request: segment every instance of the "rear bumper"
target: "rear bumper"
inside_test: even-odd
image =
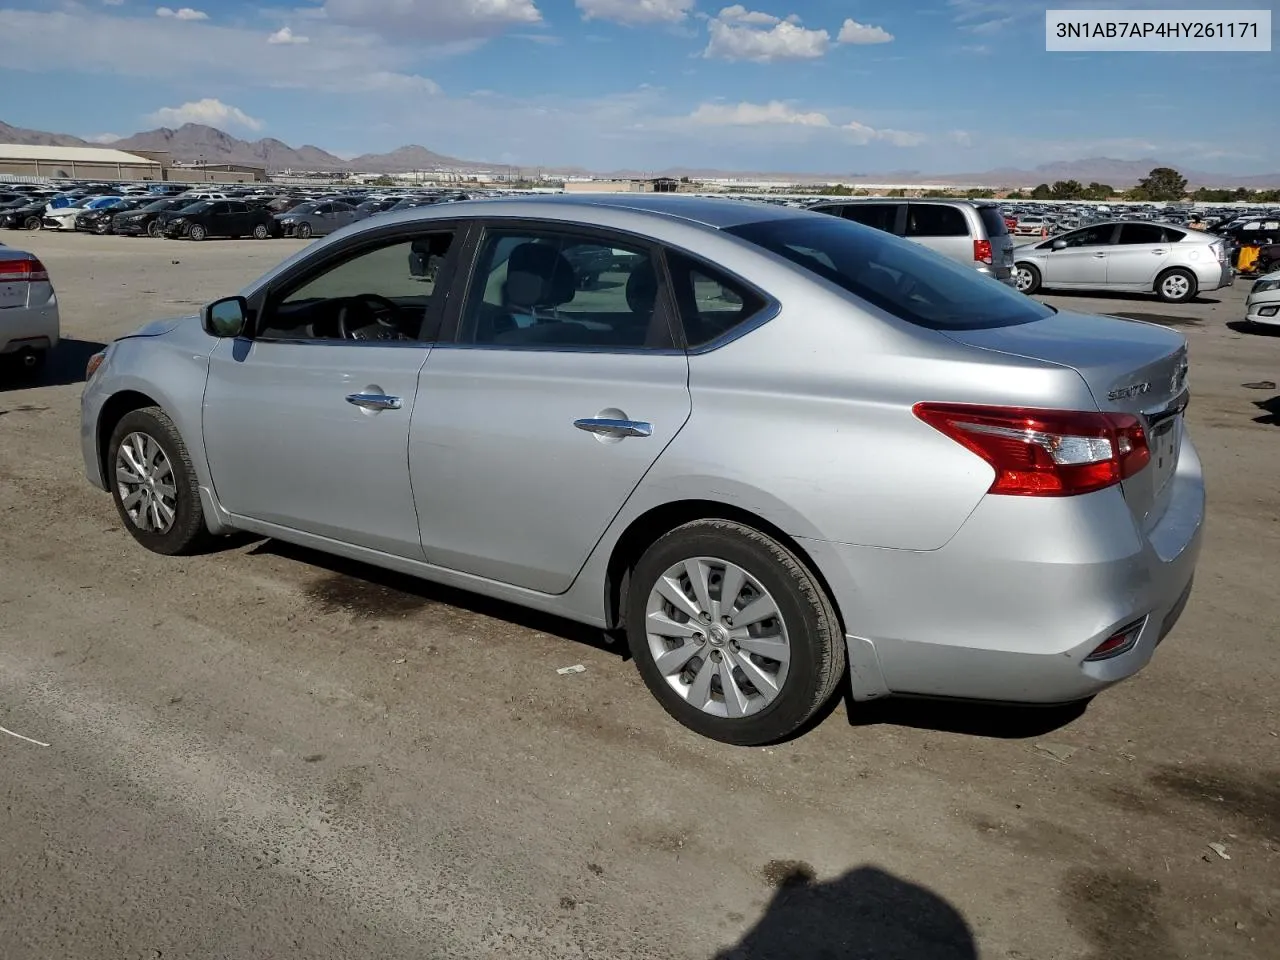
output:
[[[1166,511],[1150,531],[1140,531],[1119,488],[1056,501],[987,496],[952,541],[937,551],[888,550],[816,541],[803,541],[832,587],[846,625],[855,698],[867,699],[892,693],[1051,705],[1084,699],[1136,673],[1146,665],[1185,607],[1199,554],[1205,506],[1204,482],[1198,457],[1189,439],[1184,446]],[[1114,632],[1141,619],[1144,623],[1134,647],[1111,659],[1093,662],[1085,659]]]
[[[0,309],[0,355],[15,354],[28,350],[47,351],[56,347],[60,337],[60,319],[56,297],[43,305]]]

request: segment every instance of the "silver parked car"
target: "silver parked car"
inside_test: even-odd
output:
[[[33,254],[0,244],[0,363],[16,360],[25,370],[34,371],[43,366],[50,352],[58,346],[60,335],[60,322],[58,301],[47,270],[43,263]]]
[[[1162,223],[1135,221],[1114,221],[1095,224],[1036,243],[1018,247],[1014,252],[1016,288],[1029,295],[1042,288],[1070,290],[1153,292],[1166,302],[1180,303],[1193,299],[1199,292],[1208,292],[1232,285],[1235,279],[1226,243],[1216,236]]]
[[[314,236],[326,236],[361,219],[356,207],[342,201],[308,201],[274,217],[278,235],[308,239]]]
[[[1013,283],[1013,241],[1009,234],[1001,207],[994,202],[927,199],[891,199],[869,198],[820,203],[810,209],[841,217],[915,241],[952,259],[1009,284]]]
[[[847,680],[857,701],[899,693],[1045,703],[1082,700],[1144,667],[1181,613],[1194,574],[1205,504],[1200,462],[1185,429],[1186,341],[1158,325],[1058,312],[911,242],[838,218],[782,207],[685,196],[518,198],[440,205],[369,219],[297,254],[239,294],[209,304],[200,316],[152,323],[97,355],[82,398],[82,447],[88,478],[113,496],[124,526],[147,549],[177,555],[231,529],[279,538],[624,633],[644,682],[670,714],[699,733],[739,745],[769,742],[798,731]],[[585,288],[573,264],[608,261]]]

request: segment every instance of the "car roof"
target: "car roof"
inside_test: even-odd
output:
[[[601,194],[597,195],[547,195],[458,201],[415,208],[391,216],[404,221],[419,219],[453,219],[457,217],[525,217],[591,221],[593,212],[607,210],[633,214],[642,219],[657,218],[682,221],[718,229],[769,220],[783,220],[815,215],[801,209],[745,201],[687,195],[635,194]],[[378,218],[380,224],[397,221]]]

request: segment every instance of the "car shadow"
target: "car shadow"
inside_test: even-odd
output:
[[[1263,415],[1253,418],[1253,422],[1265,425],[1280,426],[1280,394],[1269,399],[1261,401],[1255,401],[1254,406],[1263,411]]]
[[[1256,324],[1245,321],[1231,321],[1226,323],[1226,327],[1234,332],[1251,335],[1266,337],[1280,337],[1280,326]]]
[[[864,727],[883,725],[921,729],[989,739],[1015,740],[1036,738],[1053,732],[1075,721],[1086,712],[1090,700],[1046,706],[900,696],[879,700],[853,703],[846,695],[846,708],[851,726]]]
[[[1161,302],[1154,292],[1149,293],[1126,291],[1086,290],[1068,290],[1045,288],[1039,292],[1049,296],[1068,297],[1084,300],[1106,300],[1157,303]],[[1180,305],[1218,305],[1221,300],[1197,294],[1198,295]]]
[[[810,865],[796,861],[772,861],[763,871],[766,880],[778,888],[758,922],[734,945],[718,952],[712,960],[839,960],[845,958],[883,958],[887,960],[977,960],[978,952],[973,933],[961,913],[943,898],[924,887],[899,878],[877,868],[865,866],[850,871],[831,881],[818,882]]]
[[[304,588],[308,597],[325,608],[348,610],[374,618],[401,615],[434,605],[456,608],[615,654],[625,661],[630,658],[626,643],[602,629],[404,574],[274,539],[264,539],[247,552],[252,556],[277,556],[326,571]]]
[[[105,348],[105,343],[64,337],[49,355],[43,368],[35,371],[26,371],[13,356],[0,357],[4,368],[0,376],[0,392],[43,387],[75,384],[84,382],[87,362],[92,355]]]

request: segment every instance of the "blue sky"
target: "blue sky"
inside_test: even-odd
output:
[[[525,166],[578,164],[599,170],[698,166],[748,170],[862,173],[897,171],[962,172],[1092,157],[1157,158],[1199,170],[1246,173],[1280,170],[1280,123],[1274,122],[1274,91],[1280,88],[1280,53],[1045,53],[1044,9],[1106,6],[1101,0],[764,0],[743,5],[703,0],[296,0],[280,7],[222,0],[177,0],[193,6],[158,6],[138,0],[0,0],[0,121],[102,139],[189,120],[209,123],[240,137],[315,144],[345,157],[415,142],[454,156]],[[1117,8],[1236,8],[1252,4],[1127,0]]]

